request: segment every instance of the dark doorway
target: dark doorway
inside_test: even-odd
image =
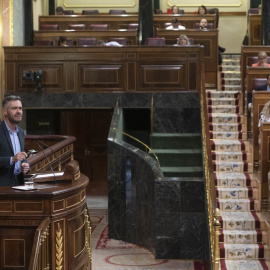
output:
[[[98,194],[103,195],[107,194],[107,138],[112,117],[113,109],[69,109],[67,110],[27,110],[26,126],[27,126],[27,134],[54,134],[67,135],[76,137],[76,140],[74,144],[74,159],[79,162],[81,172],[89,177],[89,184],[87,188],[87,195],[92,194]]]

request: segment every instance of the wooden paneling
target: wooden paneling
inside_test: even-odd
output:
[[[64,270],[71,269],[80,269],[83,264],[86,270],[85,232],[86,217],[85,214],[86,205],[85,196],[82,196],[88,182],[87,176],[82,175],[76,182],[51,183],[45,188],[40,187],[37,191],[26,191],[17,191],[11,187],[0,187],[0,200],[1,204],[0,211],[0,269],[30,269],[29,265],[33,250],[38,250],[39,247],[33,247],[36,230],[47,216],[51,222],[51,227],[48,233],[49,240],[48,252],[50,259],[50,269],[57,269],[56,262],[56,256],[59,255],[58,259],[60,263],[59,267]],[[60,241],[62,250],[57,254],[56,247]]]
[[[186,35],[190,38],[194,38],[194,45],[200,45],[204,46],[205,62],[205,71],[206,83],[210,83],[217,84],[217,77],[218,55],[218,29],[203,31],[205,30],[194,30],[196,29],[188,30],[170,30],[158,29],[156,33],[157,37],[164,37],[167,45],[171,45],[176,44],[178,37],[182,34]],[[195,60],[196,56],[189,55],[189,57]]]
[[[5,47],[5,70],[6,74],[5,87],[5,93],[15,93],[19,94],[27,92],[30,93],[34,92],[35,86],[35,82],[23,80],[23,72],[30,71],[43,70],[42,79],[43,93],[86,92],[103,92],[128,91],[132,92],[149,91],[186,91],[195,90],[200,91],[201,71],[204,60],[203,54],[204,48],[201,46],[189,46],[185,47],[177,46],[135,46],[113,47],[92,46],[88,47]],[[214,63],[217,60],[212,52],[207,56],[206,73],[212,72],[216,74],[217,65],[210,66],[208,62]],[[213,48],[214,41],[209,41]],[[215,30],[212,34],[217,38]],[[206,38],[210,40],[211,36]]]

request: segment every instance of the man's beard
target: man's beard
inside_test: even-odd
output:
[[[15,124],[17,124],[21,122],[21,117],[20,120],[17,120],[14,118],[8,113],[7,115],[8,119],[10,122],[10,123]],[[19,116],[17,115],[23,116],[20,114],[15,114],[14,117]]]

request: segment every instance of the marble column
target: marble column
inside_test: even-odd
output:
[[[261,24],[261,45],[270,45],[270,1],[268,0],[262,0],[262,7]]]
[[[153,29],[153,0],[140,0],[139,3],[139,43],[140,45],[144,45],[147,37],[153,37],[154,32]]]

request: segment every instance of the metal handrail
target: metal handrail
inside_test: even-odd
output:
[[[159,174],[160,175],[161,175],[160,172],[160,165],[159,160],[157,156],[151,148],[144,143],[138,139],[122,131],[115,128],[112,129],[116,132],[118,132],[129,137],[143,145],[145,148],[152,152],[155,157],[158,164]],[[114,136],[114,140],[115,142],[115,137],[117,136]]]

